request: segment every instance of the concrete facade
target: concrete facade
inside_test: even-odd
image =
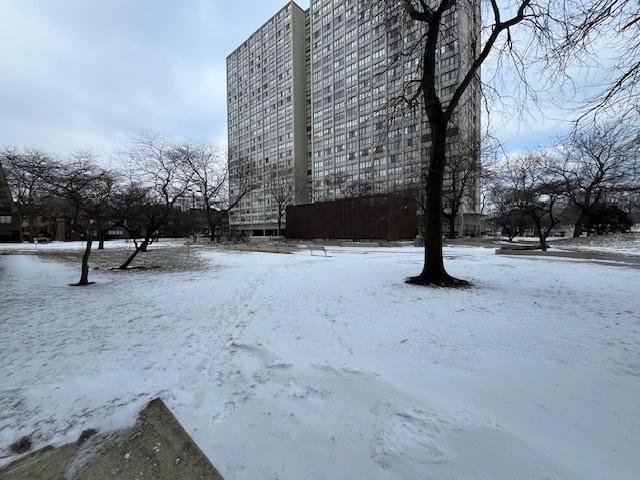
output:
[[[276,229],[277,212],[270,190],[275,182],[290,182],[296,203],[304,203],[308,200],[307,191],[306,75],[306,12],[291,1],[270,19],[236,50],[227,57],[228,131],[230,182],[230,196],[237,195],[248,183],[258,186],[248,194],[230,214],[230,223],[237,229],[249,233]]]
[[[409,191],[418,187],[430,144],[429,128],[423,110],[393,112],[388,109],[388,102],[402,93],[407,81],[415,77],[416,67],[421,52],[417,51],[393,70],[388,67],[421,32],[418,27],[403,23],[400,18],[372,18],[371,11],[364,11],[360,0],[311,0],[309,9],[305,12],[291,2],[228,58],[229,96],[229,165],[236,176],[231,185],[238,185],[240,176],[250,174],[246,169],[267,161],[268,149],[246,149],[243,137],[238,132],[247,115],[241,112],[251,112],[249,135],[268,137],[259,125],[275,121],[259,98],[247,109],[239,98],[240,92],[252,102],[257,92],[236,80],[252,57],[242,57],[243,50],[261,52],[261,62],[271,61],[269,49],[265,49],[265,28],[275,20],[279,29],[283,12],[296,12],[284,21],[292,24],[292,50],[284,49],[285,59],[293,56],[294,73],[292,83],[288,79],[271,90],[261,92],[263,97],[291,87],[297,94],[294,98],[306,98],[306,111],[302,110],[303,102],[294,103],[294,125],[285,122],[285,141],[279,133],[270,151],[286,151],[288,138],[295,137],[295,146],[305,144],[307,159],[304,163],[294,154],[295,203],[316,202],[355,196]],[[444,25],[448,41],[443,41],[438,55],[439,93],[444,105],[451,98],[459,81],[460,67],[471,61],[473,52],[468,51],[471,37],[479,35],[480,13],[476,0],[460,0],[455,10],[446,15]],[[471,155],[479,170],[479,147],[473,153],[470,146],[480,146],[480,98],[477,84],[472,84],[461,100],[450,129],[449,155]],[[268,177],[258,174],[257,183],[262,187],[244,200],[231,216],[231,226],[244,230],[250,217],[254,234],[273,229],[273,216],[268,213]],[[467,190],[460,214],[462,224],[479,217],[480,185],[476,174]],[[275,119],[279,130],[282,124],[276,115]],[[462,230],[473,231],[473,226]],[[299,154],[303,148],[294,148]]]

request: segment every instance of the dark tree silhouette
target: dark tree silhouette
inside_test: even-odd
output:
[[[100,167],[96,164],[94,155],[88,152],[80,152],[72,155],[67,162],[52,162],[51,167],[43,172],[43,178],[48,185],[52,195],[62,198],[68,215],[71,219],[71,229],[81,235],[85,242],[85,248],[82,256],[81,275],[79,282],[75,285],[82,286],[89,285],[89,260],[91,253],[95,231],[99,222],[106,221],[110,212],[109,206],[116,180],[114,173]]]
[[[575,131],[567,140],[559,146],[557,157],[551,166],[564,183],[564,193],[570,204],[578,212],[574,225],[574,237],[578,237],[582,234],[592,212],[596,209],[612,195],[639,190],[640,168],[640,145],[637,127],[624,122],[595,124],[588,128]]]
[[[277,233],[280,237],[282,230],[282,225],[286,212],[286,207],[294,203],[295,197],[295,191],[293,183],[285,177],[277,177],[272,179],[269,186],[269,195],[272,207],[275,207],[277,218]]]
[[[176,210],[176,203],[193,185],[193,173],[184,162],[184,156],[179,149],[166,138],[158,135],[150,134],[140,134],[124,153],[129,165],[129,177],[136,182],[131,182],[120,202],[119,225],[126,229],[134,243],[135,249],[119,269],[127,269],[139,253],[146,252],[148,247],[169,223]],[[123,211],[129,216],[124,216]],[[141,242],[136,241],[140,238]]]
[[[418,276],[410,278],[408,283],[442,286],[466,286],[468,282],[451,277],[444,268],[442,245],[443,182],[447,164],[448,129],[456,123],[454,118],[458,107],[474,88],[479,88],[480,68],[493,50],[514,55],[512,29],[520,24],[526,24],[535,33],[541,26],[538,20],[543,13],[542,9],[530,0],[523,0],[509,6],[501,4],[495,0],[488,1],[490,17],[481,29],[470,28],[468,34],[459,37],[469,39],[468,45],[457,42],[458,35],[453,20],[455,14],[466,15],[471,24],[480,22],[480,2],[472,0],[440,0],[433,2],[422,0],[362,0],[371,18],[378,18],[391,30],[398,22],[406,24],[404,47],[395,57],[387,71],[402,67],[410,59],[416,59],[410,65],[416,65],[413,77],[409,80],[401,79],[405,84],[400,95],[390,101],[391,109],[422,110],[427,119],[430,132],[430,145],[422,172],[425,203],[425,253],[423,270]],[[445,49],[463,49],[457,71],[457,83],[444,95],[439,88],[439,53]]]
[[[21,151],[15,148],[7,148],[0,152],[0,163],[5,167],[6,178],[16,206],[21,217],[27,220],[29,234],[28,239],[32,244],[36,235],[35,228],[35,218],[42,215],[44,211],[42,201],[48,191],[47,186],[44,181],[45,174],[52,166],[52,159],[44,152],[37,150],[29,150]]]
[[[185,142],[178,145],[175,149],[192,181],[194,190],[195,199],[206,215],[211,241],[216,241],[216,230],[222,227],[222,222],[231,209],[235,208],[244,197],[257,187],[249,175],[238,176],[237,191],[231,200],[229,189],[229,168],[223,150],[205,143],[193,143]]]
[[[603,114],[609,118],[613,112],[616,116],[634,118],[640,114],[640,3],[636,0],[565,0],[554,4],[550,22],[555,25],[555,35],[546,55],[546,63],[562,77],[570,65],[583,64],[592,67],[599,65],[608,73],[607,79],[586,102],[578,120],[597,117]],[[606,42],[606,55],[602,51],[602,45],[597,45],[603,38]]]
[[[508,158],[505,163],[501,166],[499,176],[499,186],[505,211],[513,215],[522,215],[528,217],[539,239],[540,247],[543,251],[547,251],[547,239],[553,229],[560,222],[559,211],[560,203],[563,196],[563,183],[559,177],[549,165],[549,159],[541,152],[530,152],[525,154]]]

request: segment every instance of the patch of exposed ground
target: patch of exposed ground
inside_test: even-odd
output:
[[[92,250],[89,263],[91,269],[125,274],[154,269],[164,272],[173,272],[196,271],[212,267],[202,260],[198,252],[211,247],[203,246],[173,245],[160,247],[151,244],[147,252],[139,253],[129,267],[128,271],[122,271],[117,269],[133,253],[133,245],[129,248],[113,248],[98,250],[96,244]],[[78,247],[67,250],[59,249],[33,249],[28,251],[14,250],[1,252],[5,254],[23,254],[28,253],[46,261],[53,261],[80,265],[83,251]]]

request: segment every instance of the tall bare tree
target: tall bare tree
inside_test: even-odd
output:
[[[563,180],[565,194],[571,205],[578,212],[574,225],[574,237],[580,237],[591,213],[611,196],[640,189],[640,140],[636,125],[624,122],[593,124],[589,129],[581,129],[574,132],[567,141],[559,146],[557,158],[552,167]]]
[[[123,154],[128,165],[129,177],[136,180],[130,184],[128,194],[121,198],[121,211],[119,224],[125,228],[134,242],[135,249],[120,268],[126,270],[140,252],[146,252],[149,245],[153,244],[153,238],[161,233],[162,229],[166,228],[176,211],[176,202],[183,197],[193,185],[194,173],[186,166],[182,152],[165,137],[153,134],[140,134]],[[123,210],[130,216],[126,219],[122,214]],[[143,192],[142,197],[136,197]],[[137,238],[142,239],[138,244]]]
[[[449,227],[448,236],[452,238],[456,237],[456,220],[465,202],[470,204],[476,201],[475,194],[475,184],[479,181],[480,167],[478,158],[480,145],[479,142],[473,142],[473,145],[469,145],[469,151],[461,151],[456,154],[449,157],[445,173],[445,185],[443,189],[443,215]]]
[[[250,176],[246,175],[239,176],[239,180],[235,194],[230,199],[229,184],[229,169],[223,150],[209,144],[184,142],[175,147],[176,154],[180,157],[186,171],[191,177],[196,196],[196,200],[205,212],[209,229],[211,242],[216,240],[216,231],[222,228],[223,219],[228,215],[229,211],[237,206],[244,197],[256,187]]]
[[[282,230],[282,225],[286,212],[286,208],[294,202],[295,198],[295,190],[292,181],[284,177],[276,177],[271,180],[269,187],[269,197],[271,202],[271,206],[276,208],[277,224],[277,233],[280,237]]]
[[[528,218],[522,211],[515,200],[515,192],[513,186],[509,186],[509,182],[504,177],[503,172],[491,169],[491,174],[485,176],[485,192],[489,216],[491,222],[499,227],[502,235],[506,235],[510,243],[515,237],[523,234],[531,222]]]
[[[361,0],[369,10],[371,18],[379,18],[391,30],[397,23],[407,25],[409,34],[404,35],[403,46],[388,69],[399,68],[409,63],[414,67],[413,75],[406,79],[401,93],[390,102],[392,107],[411,110],[421,109],[426,116],[430,132],[430,144],[423,170],[426,221],[424,265],[421,274],[408,280],[411,284],[449,286],[466,286],[468,282],[451,277],[444,268],[442,245],[443,182],[447,164],[448,128],[455,123],[456,110],[471,89],[478,87],[480,68],[493,50],[515,56],[512,29],[520,24],[525,24],[535,34],[541,26],[539,20],[543,12],[541,7],[530,0],[521,0],[505,5],[495,0],[487,1],[489,17],[482,29],[469,31],[469,44],[460,44],[453,21],[457,13],[467,15],[472,24],[480,21],[480,2],[475,0],[441,0],[430,2],[423,0]],[[458,69],[456,84],[445,95],[439,87],[439,53],[446,50],[464,49]]]

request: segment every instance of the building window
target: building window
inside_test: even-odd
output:
[[[12,222],[12,217],[7,215],[0,215],[0,224],[11,224]]]

